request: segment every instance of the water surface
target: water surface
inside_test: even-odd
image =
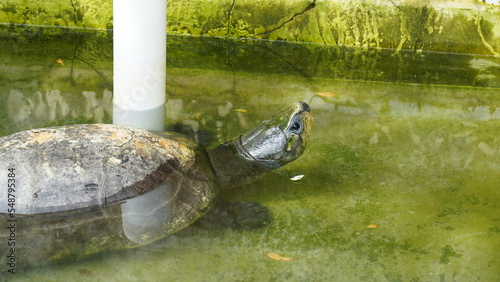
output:
[[[350,48],[341,53],[323,47],[261,42],[235,44],[214,39],[192,39],[169,58],[166,121],[170,128],[188,133],[209,148],[249,129],[290,103],[301,100],[310,104],[315,118],[308,149],[299,160],[256,182],[227,192],[225,196],[233,201],[258,201],[269,207],[274,219],[268,226],[257,230],[222,230],[190,229],[141,248],[105,254],[81,261],[61,265],[19,270],[16,275],[2,274],[11,281],[60,280],[77,277],[81,280],[212,281],[254,280],[261,281],[289,280],[294,281],[492,281],[500,279],[500,190],[500,117],[499,62],[498,58],[448,54],[423,54],[424,58],[415,59],[419,54],[395,54],[390,50],[375,50],[365,53]],[[76,40],[63,39],[60,53],[47,48],[29,56],[19,48],[27,45],[21,44],[0,57],[3,62],[0,87],[2,135],[29,128],[80,122],[111,122],[111,81],[110,45],[75,44]],[[311,62],[300,50],[317,49],[324,56]],[[295,259],[287,262],[269,259],[269,252]],[[301,180],[290,180],[296,175],[304,175]],[[180,38],[173,38],[170,46],[174,46]],[[442,59],[434,61],[425,59],[434,56]],[[325,57],[325,52],[338,55]],[[260,45],[269,47],[265,53]],[[62,58],[64,65],[54,61]]]

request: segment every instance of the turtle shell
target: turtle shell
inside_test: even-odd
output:
[[[95,124],[66,126],[24,131],[0,138],[0,171],[5,173],[0,179],[1,188],[15,183],[12,190],[0,189],[0,217],[15,221],[16,246],[23,249],[22,253],[31,255],[18,259],[22,265],[32,265],[41,259],[51,263],[53,258],[58,260],[73,256],[81,256],[112,249],[130,248],[153,241],[171,234],[189,225],[210,209],[215,202],[219,191],[209,159],[204,149],[184,137],[171,133],[154,134],[148,131],[121,125]],[[0,234],[0,240],[6,240],[13,233],[4,228]],[[37,258],[34,252],[44,254]]]

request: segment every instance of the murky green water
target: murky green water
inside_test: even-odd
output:
[[[294,163],[252,184],[226,193],[228,199],[260,201],[271,209],[274,219],[266,228],[249,231],[221,230],[188,230],[142,248],[106,254],[86,260],[62,265],[20,270],[15,275],[5,274],[1,277],[14,281],[60,281],[69,279],[112,281],[418,281],[498,281],[500,277],[500,92],[500,62],[498,58],[445,54],[396,54],[392,51],[344,49],[343,53],[323,47],[263,42],[228,43],[217,39],[191,39],[172,38],[169,47],[167,122],[171,128],[189,133],[209,147],[251,128],[277,110],[294,101],[302,100],[309,103],[315,117],[311,140],[304,156]],[[4,43],[0,63],[1,135],[29,128],[79,122],[111,122],[111,82],[110,43],[105,40],[96,45],[77,37],[46,41]],[[287,262],[268,259],[269,252],[295,259]],[[291,176],[304,175],[301,180],[291,181]],[[64,65],[54,62],[62,58]]]

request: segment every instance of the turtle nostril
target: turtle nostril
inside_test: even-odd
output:
[[[310,112],[311,110],[308,104],[304,102],[299,102],[303,111],[305,111]]]

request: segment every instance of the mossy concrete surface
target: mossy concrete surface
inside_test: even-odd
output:
[[[500,50],[500,6],[488,4],[475,0],[448,1],[382,0],[339,0],[335,1],[317,0],[276,0],[272,1],[228,0],[169,0],[167,9],[168,13],[167,33],[172,34],[279,40],[353,46],[365,48],[393,48],[399,50],[431,51],[485,54],[499,56]],[[112,1],[82,0],[56,0],[52,1],[40,0],[7,0],[0,3],[0,35],[13,34],[22,37],[28,37],[34,33],[59,33],[52,26],[63,30],[67,27],[75,27],[96,29],[104,35],[109,36],[103,29],[112,28]]]

